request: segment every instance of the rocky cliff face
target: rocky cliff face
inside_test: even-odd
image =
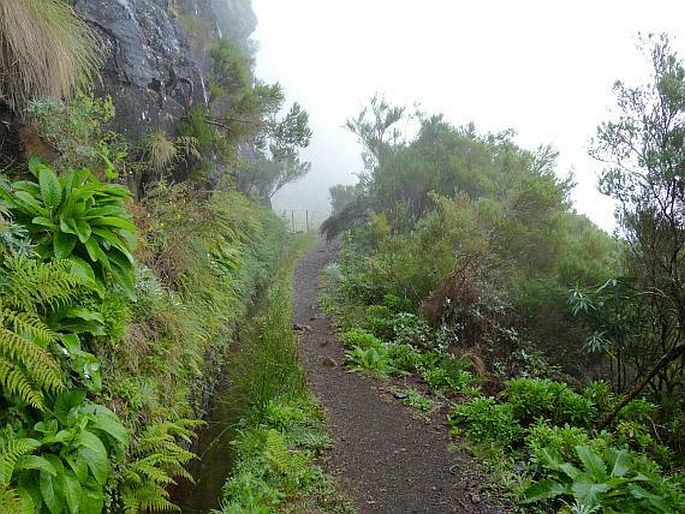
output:
[[[129,139],[137,140],[150,130],[159,129],[174,135],[176,125],[190,107],[207,103],[205,79],[207,68],[207,59],[200,45],[192,44],[193,37],[201,36],[205,41],[221,37],[231,37],[242,45],[249,45],[248,40],[256,25],[256,19],[249,0],[75,0],[74,7],[99,33],[108,56],[99,84],[103,91],[112,95],[117,109],[116,128]],[[187,27],[199,27],[202,33],[193,35]]]

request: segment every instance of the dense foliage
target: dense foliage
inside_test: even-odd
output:
[[[211,64],[212,102],[188,112],[176,135],[156,130],[140,141],[128,141],[111,129],[115,113],[111,98],[95,98],[86,83],[98,56],[92,34],[66,3],[59,0],[3,2],[0,43],[0,109],[9,101],[16,116],[21,116],[24,154],[8,154],[0,183],[0,502],[0,512],[52,513],[157,512],[174,510],[168,487],[181,477],[192,479],[185,467],[195,456],[190,450],[217,379],[251,303],[279,266],[288,241],[284,225],[263,203],[279,186],[309,169],[297,156],[310,139],[306,113],[296,104],[283,117],[278,114],[286,99],[279,85],[263,85],[254,77],[250,46],[226,40],[201,42]],[[250,166],[256,177],[247,188],[241,174]],[[270,434],[271,447],[276,453],[282,444]],[[57,51],[61,59],[44,56]],[[309,399],[305,409],[316,412]]]
[[[406,113],[378,97],[346,126],[357,135],[364,149],[365,169],[357,186],[358,197],[324,225],[330,236],[352,226],[343,239],[340,260],[327,270],[329,298],[326,303],[340,323],[349,368],[389,379],[401,386],[395,396],[423,411],[451,403],[449,419],[455,434],[488,462],[497,483],[530,510],[552,508],[570,512],[681,512],[685,507],[682,471],[682,307],[682,146],[685,72],[664,36],[646,41],[653,69],[652,84],[634,89],[617,82],[618,114],[598,130],[593,152],[610,166],[603,175],[601,189],[619,200],[620,238],[613,239],[571,209],[568,197],[573,178],[559,179],[555,171],[556,152],[546,146],[530,152],[515,145],[512,132],[479,135],[474,126],[453,127],[440,116],[415,115],[416,136],[404,140],[394,126]],[[334,199],[339,202],[348,189],[338,188]]]

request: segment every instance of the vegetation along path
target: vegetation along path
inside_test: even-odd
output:
[[[302,331],[301,355],[314,392],[328,413],[330,428],[335,444],[329,465],[340,474],[343,485],[357,502],[359,512],[413,513],[418,512],[444,513],[455,512],[471,513],[500,512],[505,511],[489,504],[480,490],[480,482],[475,474],[474,465],[465,455],[448,451],[449,439],[446,428],[439,423],[431,424],[412,418],[407,408],[384,397],[372,380],[346,371],[343,365],[343,352],[332,330],[329,319],[321,314],[317,303],[318,276],[323,267],[335,257],[335,245],[327,244],[310,253],[300,261],[295,277],[294,298],[294,323]]]

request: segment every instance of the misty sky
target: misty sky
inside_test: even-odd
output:
[[[669,31],[675,47],[685,56],[685,1],[636,1],[576,0],[572,2],[537,1],[379,0],[252,0],[259,22],[255,38],[259,43],[257,75],[264,80],[281,82],[290,100],[298,101],[308,110],[314,137],[305,157],[313,163],[309,176],[286,188],[273,202],[278,209],[312,209],[316,218],[324,217],[328,208],[328,188],[335,183],[353,183],[362,166],[355,137],[341,128],[346,118],[355,115],[376,90],[395,103],[410,105],[418,101],[426,113],[442,113],[457,126],[473,120],[480,131],[495,131],[513,127],[518,133],[516,141],[527,149],[550,143],[561,152],[558,171],[563,175],[573,168],[578,184],[573,197],[577,208],[607,230],[614,226],[611,202],[596,192],[596,176],[602,165],[587,157],[588,142],[614,102],[610,87],[617,78],[632,82],[644,78],[648,64],[635,47],[637,32]]]

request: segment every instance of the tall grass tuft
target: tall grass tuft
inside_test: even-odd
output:
[[[237,361],[237,393],[240,402],[249,409],[248,415],[258,424],[263,422],[270,402],[280,399],[300,396],[306,387],[304,374],[298,363],[298,343],[296,335],[292,330],[292,320],[291,287],[287,281],[281,278],[268,293],[262,313],[247,333]]]
[[[0,5],[0,97],[4,97],[15,107],[32,98],[45,98],[62,99],[71,95],[96,72],[102,56],[97,48],[95,35],[67,3],[57,0],[1,0]]]

